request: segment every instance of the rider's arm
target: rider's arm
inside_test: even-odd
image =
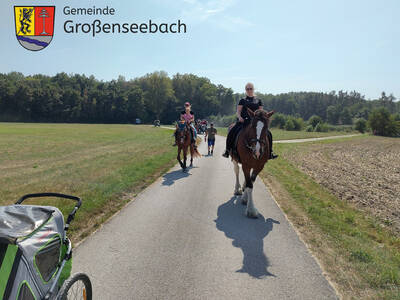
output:
[[[238,105],[237,108],[237,117],[240,118],[241,118],[241,114],[243,107],[242,105]]]
[[[237,108],[237,118],[238,118],[240,122],[244,122],[242,116],[241,118],[241,114],[243,107],[243,105],[238,105]]]

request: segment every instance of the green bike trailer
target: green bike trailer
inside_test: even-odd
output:
[[[70,277],[71,267],[71,244],[66,235],[70,222],[74,219],[75,214],[81,204],[81,200],[73,196],[51,193],[43,193],[23,196],[15,205],[5,206],[0,206],[0,300],[26,300],[61,299],[57,295],[66,279]],[[39,197],[59,197],[78,201],[73,210],[69,215],[65,225],[64,218],[60,210],[55,207],[28,205],[21,205],[25,199]],[[83,296],[86,300],[86,290]]]

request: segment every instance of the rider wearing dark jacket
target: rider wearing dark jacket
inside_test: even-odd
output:
[[[237,109],[237,116],[238,118],[236,123],[230,130],[227,137],[226,142],[226,149],[223,155],[225,157],[229,157],[229,153],[234,146],[234,143],[237,135],[241,129],[246,127],[250,122],[250,117],[248,112],[248,108],[254,112],[259,109],[263,109],[263,105],[261,100],[257,99],[254,95],[254,86],[251,82],[246,85],[246,97],[240,100]],[[273,154],[272,147],[272,134],[268,129],[268,136],[269,142],[271,146],[271,150],[270,159],[277,158],[279,156]]]

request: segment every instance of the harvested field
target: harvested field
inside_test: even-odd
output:
[[[400,139],[376,137],[369,137],[347,141],[331,143],[316,143],[299,146],[299,150],[289,154],[287,158],[294,163],[303,171],[312,177],[315,181],[329,189],[335,195],[344,201],[352,203],[358,208],[368,212],[382,220],[382,225],[390,228],[400,236]]]

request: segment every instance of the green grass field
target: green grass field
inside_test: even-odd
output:
[[[176,148],[171,146],[173,142],[170,129],[158,129],[148,126],[116,125],[54,124],[38,124],[0,123],[0,205],[7,205],[12,203],[25,193],[50,192],[58,192],[76,195],[83,199],[83,205],[71,229],[72,236],[77,239],[89,233],[111,215],[117,211],[136,194],[176,163]],[[54,205],[60,208],[65,215],[73,206],[72,202],[49,199],[38,203],[48,205]]]
[[[319,132],[294,131],[288,131],[280,129],[272,128],[271,131],[273,135],[274,140],[287,140],[294,139],[313,138],[343,135],[352,134],[347,132],[341,131]],[[217,127],[218,134],[224,136],[228,135],[227,134],[227,128],[223,127]]]
[[[261,175],[269,187],[278,203],[301,234],[313,253],[318,257],[330,277],[336,284],[344,299],[400,299],[400,239],[380,226],[378,220],[368,214],[360,212],[351,205],[340,200],[296,167],[287,159],[289,152],[293,156],[296,151],[305,151],[305,147],[315,143],[307,143],[303,145],[293,144],[276,144],[275,151],[280,154],[280,158],[268,163]],[[333,141],[324,141],[316,143],[329,143],[346,142],[345,138]],[[361,136],[356,138],[362,139],[375,137]]]

